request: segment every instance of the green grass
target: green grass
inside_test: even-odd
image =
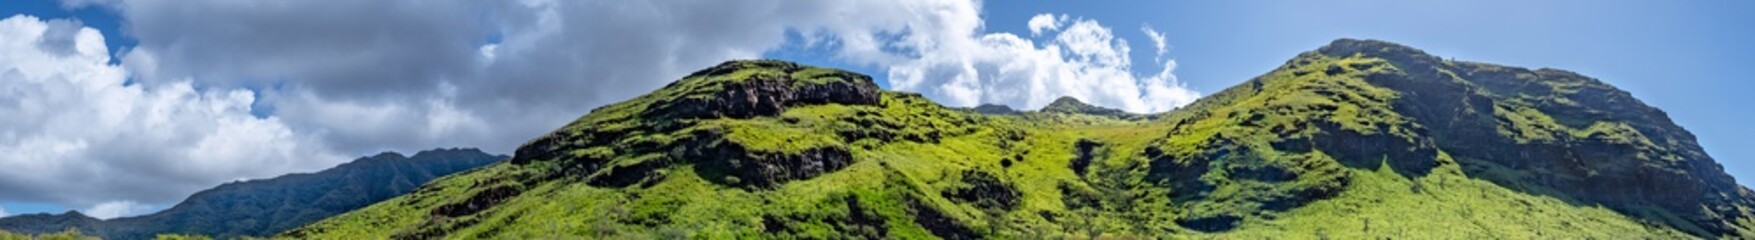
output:
[[[727,84],[753,79],[786,78],[799,85],[870,81],[837,70],[806,67],[788,72],[756,62],[728,62],[756,66],[717,74],[692,75],[650,95],[598,109],[551,135],[564,154],[523,165],[508,163],[442,178],[413,193],[295,230],[286,237],[325,238],[381,238],[432,230],[451,239],[501,238],[534,239],[568,236],[628,239],[669,238],[834,238],[858,236],[907,239],[932,238],[948,233],[1003,238],[1147,238],[1258,239],[1267,238],[1556,239],[1690,238],[1662,219],[1645,218],[1576,200],[1538,184],[1511,186],[1483,179],[1522,179],[1541,172],[1452,157],[1421,132],[1438,131],[1396,111],[1395,101],[1410,95],[1370,83],[1371,77],[1406,76],[1401,68],[1382,59],[1305,54],[1273,72],[1170,113],[1121,117],[1058,112],[1029,112],[1013,115],[985,115],[942,107],[916,94],[882,92],[877,105],[822,104],[791,106],[778,115],[742,118],[648,119],[651,110],[676,99],[705,96]],[[824,148],[847,149],[853,160],[848,166],[762,188],[726,184],[689,155],[705,132],[710,144],[732,144],[753,152],[786,155]],[[1558,137],[1593,138],[1652,146],[1649,139],[1628,123],[1599,121],[1576,128],[1534,106],[1508,101],[1491,113],[1510,121],[1499,133],[1524,142],[1554,141]],[[443,206],[459,204],[492,188],[518,188],[519,194],[474,213],[456,216],[432,214]],[[600,185],[591,178],[649,170],[636,185]],[[1320,142],[1352,139],[1405,149],[1335,149]],[[968,199],[952,195],[991,188],[1016,193],[1015,199]],[[1188,222],[1236,220],[1236,225],[1215,230],[1198,229]],[[1094,155],[1086,169],[1073,169],[1080,154]],[[1080,153],[1079,142],[1096,143],[1090,153]],[[601,169],[576,170],[593,163],[607,164]],[[1648,209],[1655,215],[1671,214],[1663,209]],[[656,169],[637,168],[659,162]]]
[[[1413,239],[1684,239],[1692,236],[1668,228],[1645,223],[1599,206],[1578,206],[1559,199],[1515,191],[1485,181],[1469,178],[1453,165],[1448,165],[1427,176],[1413,179],[1403,178],[1386,167],[1375,170],[1358,169],[1348,170],[1352,179],[1347,189],[1334,198],[1275,215],[1273,220],[1250,221],[1237,231],[1213,235],[1217,237],[1247,239],[1270,238],[1278,236],[1302,236],[1316,238],[1343,239],[1380,238]]]

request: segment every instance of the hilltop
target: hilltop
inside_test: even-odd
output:
[[[1187,236],[1255,239],[1279,236],[1334,238],[1674,238],[1755,237],[1755,193],[1737,184],[1666,114],[1601,81],[1571,72],[1444,60],[1408,46],[1373,40],[1342,39],[1297,56],[1265,74],[1171,112],[1135,115],[1063,98],[1038,111],[1022,112],[991,106],[972,109],[944,107],[917,94],[880,90],[867,75],[772,60],[731,61],[699,71],[646,95],[595,109],[573,122],[521,146],[510,161],[438,179],[414,192],[283,233],[292,238],[534,238],[556,235],[611,237],[786,238],[922,238]]]

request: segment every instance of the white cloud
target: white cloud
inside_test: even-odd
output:
[[[1192,102],[1199,94],[1185,87],[1171,74],[1175,62],[1168,61],[1162,71],[1154,75],[1138,76],[1132,72],[1133,64],[1129,55],[1131,49],[1125,39],[1116,38],[1111,30],[1094,20],[1078,19],[1072,21],[1051,38],[1040,44],[1010,33],[979,33],[979,24],[946,25],[954,28],[916,33],[934,43],[904,54],[920,57],[895,62],[889,70],[891,86],[897,90],[916,91],[952,106],[970,106],[985,103],[1005,104],[1016,108],[1031,109],[1039,108],[1062,96],[1071,96],[1096,105],[1117,108],[1133,112],[1158,112],[1167,111]],[[952,22],[980,22],[975,14],[959,14],[942,17],[961,20]],[[943,13],[952,11],[921,11]]]
[[[1058,19],[1052,14],[1044,13],[1033,16],[1033,17],[1028,20],[1027,26],[1033,37],[1034,36],[1039,35],[1046,30],[1059,30],[1061,23],[1065,17],[1064,16]]]
[[[1154,58],[1154,62],[1163,62],[1162,58],[1168,53],[1168,45],[1165,34],[1158,31],[1152,28],[1148,25],[1143,25],[1140,30],[1150,38],[1153,42],[1156,50],[1156,54]]]
[[[10,215],[8,214],[4,208],[5,207],[0,207],[0,217],[5,217]]]
[[[253,94],[247,90],[198,89],[188,81],[168,82],[151,86],[125,83],[127,69],[109,63],[109,53],[99,32],[62,19],[45,21],[22,15],[0,20],[0,117],[0,132],[0,177],[0,200],[54,202],[74,206],[96,204],[102,199],[124,199],[154,202],[171,202],[223,181],[245,178],[263,178],[294,171],[311,171],[336,164],[343,159],[312,138],[297,135],[276,117],[260,118],[250,115]]]
[[[130,201],[110,201],[97,204],[80,212],[86,215],[98,219],[110,219],[124,217],[143,215],[149,213],[154,209],[150,206]]]

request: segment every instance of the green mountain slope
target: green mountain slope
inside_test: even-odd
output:
[[[357,160],[315,173],[292,174],[269,179],[229,183],[196,193],[172,208],[150,215],[103,220],[92,218],[75,211],[57,215],[33,214],[0,218],[0,230],[31,234],[55,233],[71,228],[96,236],[112,239],[145,239],[167,233],[193,234],[225,238],[243,236],[267,236],[413,191],[434,178],[490,164],[507,157],[487,154],[475,149],[436,149],[421,152],[409,157],[389,152]]]
[[[415,192],[281,234],[292,238],[534,238],[559,235],[611,237],[782,238],[872,237],[895,238],[1078,237],[1164,236],[1247,238],[1290,236],[1313,238],[1634,238],[1755,237],[1755,195],[1735,182],[1663,113],[1593,79],[1558,70],[1537,70],[1442,60],[1408,47],[1377,41],[1344,39],[1295,58],[1266,74],[1167,114],[1132,115],[1064,99],[1040,111],[1017,112],[999,108],[949,109],[915,94],[879,90],[866,75],[776,61],[735,61],[699,71],[651,94],[601,108],[520,148],[512,161],[436,180]]]

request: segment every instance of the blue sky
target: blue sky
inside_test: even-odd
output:
[[[1055,44],[1052,33],[1033,34],[1028,22],[1042,13],[1069,16],[1060,24],[1067,28],[1082,21],[1093,21],[1126,43],[1133,81],[1148,81],[1165,66],[1152,60],[1161,57],[1175,60],[1174,81],[1197,93],[1212,93],[1270,70],[1299,52],[1312,50],[1337,38],[1370,38],[1402,43],[1448,58],[1535,68],[1548,67],[1571,70],[1608,82],[1665,111],[1679,124],[1696,134],[1704,148],[1745,186],[1755,182],[1755,153],[1741,137],[1755,135],[1755,128],[1743,124],[1755,119],[1745,108],[1753,102],[1746,93],[1755,86],[1743,72],[1755,54],[1755,3],[1744,1],[1707,1],[1660,5],[1647,1],[1573,1],[1159,1],[1113,5],[1063,1],[988,2],[979,9],[980,28],[969,35],[1010,34],[1043,46]],[[185,48],[214,44],[165,36],[207,36],[222,40],[259,40],[223,32],[176,33],[178,23],[147,9],[94,7],[69,9],[52,0],[12,0],[0,3],[0,17],[23,14],[45,19],[78,19],[80,24],[100,31],[113,58],[111,63],[145,73],[123,57],[136,48],[148,49],[139,62],[191,80],[198,92],[229,88],[248,89],[252,116],[284,125],[294,133],[321,132],[314,140],[321,152],[339,156],[362,156],[385,150],[412,151],[427,148],[515,143],[549,127],[532,127],[477,142],[448,140],[458,136],[444,135],[392,144],[371,144],[387,138],[376,135],[347,135],[349,129],[325,118],[304,117],[306,112],[346,114],[348,109],[389,109],[432,102],[449,103],[435,108],[410,107],[411,114],[447,114],[446,109],[466,115],[507,115],[482,109],[492,108],[452,102],[482,99],[514,103],[554,101],[522,97],[516,85],[482,93],[448,93],[442,89],[470,84],[438,84],[434,94],[394,94],[354,93],[344,89],[420,88],[422,83],[395,82],[378,85],[353,85],[356,80],[311,72],[358,72],[363,76],[411,76],[447,79],[497,74],[495,69],[557,69],[538,64],[488,67],[475,73],[413,68],[414,73],[307,64],[285,52],[208,56],[213,53]],[[885,57],[929,57],[916,52],[875,57],[856,57],[834,46],[801,44],[814,38],[782,26],[783,38],[755,36],[717,48],[715,44],[698,44],[701,49],[670,50],[663,53],[706,55],[700,60],[652,60],[677,66],[644,72],[607,72],[600,75],[662,79],[726,58],[757,57],[781,58],[872,73],[884,87],[915,90],[886,72],[893,66],[919,66],[934,74],[931,63],[886,61]],[[432,47],[385,53],[386,59],[438,49],[459,50],[421,58],[436,58],[480,52],[486,58],[443,63],[464,66],[510,62],[523,39],[547,47],[572,47],[593,55],[613,55],[619,52],[595,46],[556,45],[540,38],[520,35],[516,16],[477,31],[456,34],[469,39],[453,42],[435,41]],[[552,126],[587,108],[628,97],[663,82],[581,82],[568,85],[583,90],[607,89],[578,104],[537,109],[567,113],[533,118],[548,119],[519,125]],[[161,209],[178,197],[117,197],[93,200],[58,198],[0,199],[0,207],[10,214],[96,208],[91,203],[122,199],[142,209]],[[253,172],[194,177],[172,192],[185,192],[225,180],[271,176],[289,171],[311,171],[346,159],[342,157],[278,172]],[[992,94],[970,97],[947,92],[927,94],[951,102],[995,102],[1026,106],[1042,103],[1041,97]],[[656,38],[628,40],[646,42],[676,39],[724,27],[691,29],[685,19],[653,18],[681,24],[681,32],[655,33]],[[1170,51],[1159,57],[1142,27],[1162,32]],[[1111,105],[1131,109],[1157,109],[1134,99],[1116,99]],[[411,30],[414,41],[443,40],[450,35]],[[228,69],[233,71],[179,73],[179,65]],[[574,77],[500,75],[517,79],[578,79]],[[238,17],[246,21],[269,21],[249,16],[213,16],[212,22]],[[528,56],[536,60],[570,59],[578,56]],[[599,74],[598,69],[584,68],[568,76]],[[372,16],[374,20],[402,17],[395,12]],[[262,90],[262,86],[294,85],[287,90]],[[584,31],[575,35],[595,39],[597,31]],[[300,80],[342,78],[300,85]],[[644,17],[598,13],[628,20]],[[465,11],[465,18],[479,18],[483,13]],[[129,76],[154,83],[157,76]],[[351,43],[346,38],[311,40]],[[1106,93],[1097,91],[1084,93],[1100,99]],[[237,45],[233,52],[249,50],[251,45]],[[508,146],[481,146],[503,152]],[[463,118],[462,122],[495,120]],[[464,128],[458,134],[481,131]],[[470,19],[458,26],[483,21]],[[751,51],[718,51],[733,48]]]

